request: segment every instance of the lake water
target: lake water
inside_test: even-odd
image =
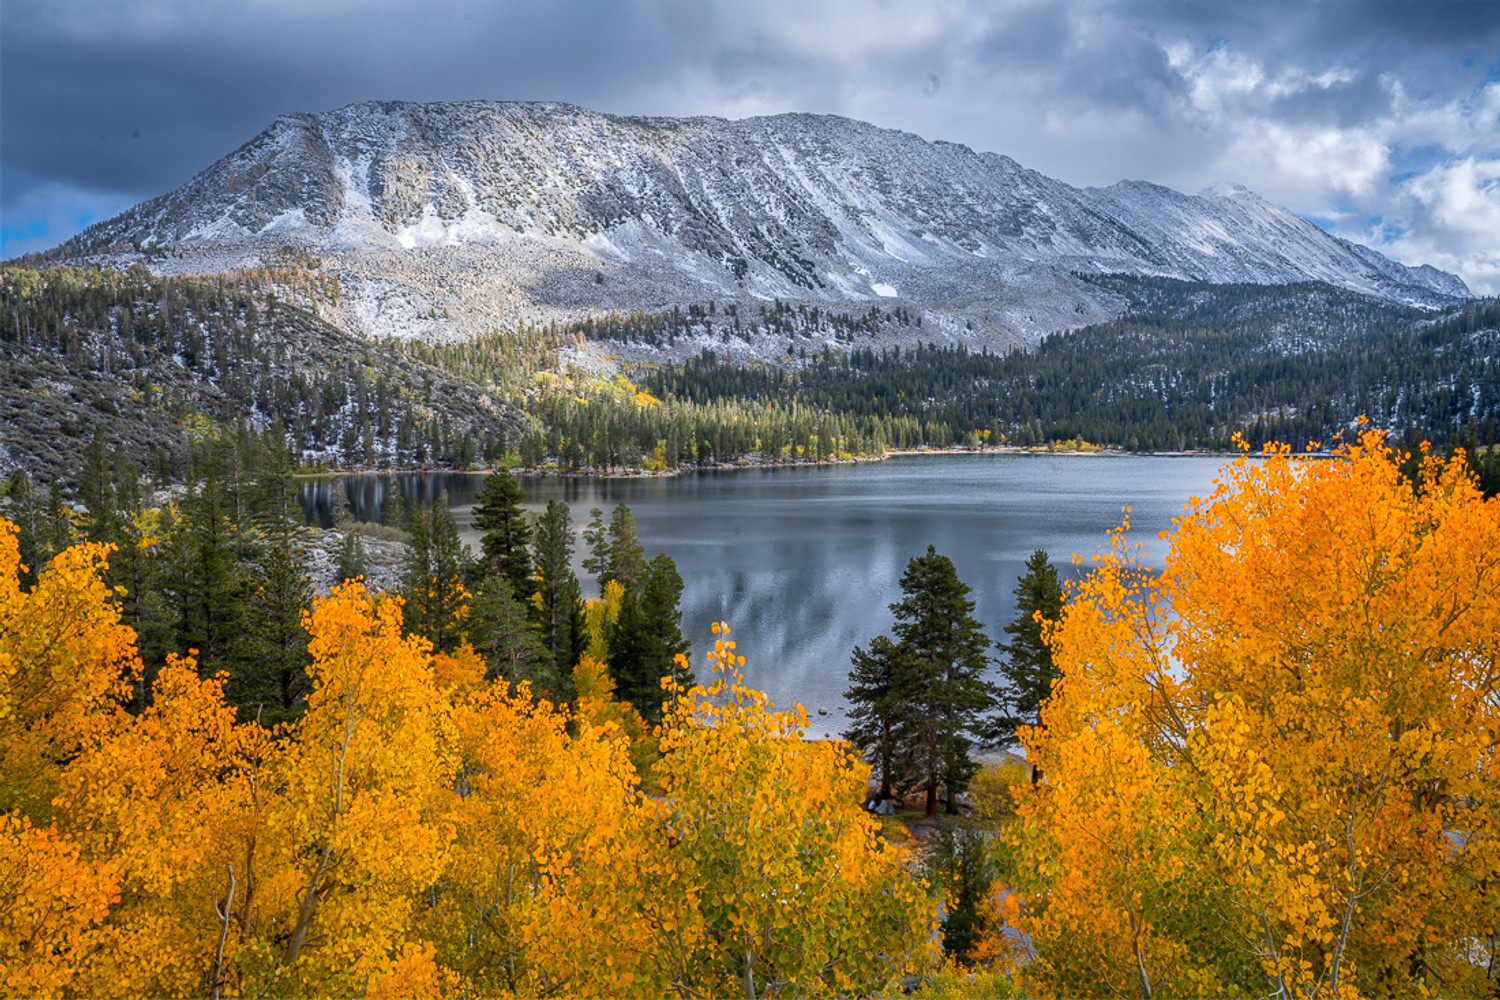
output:
[[[893,625],[888,605],[901,599],[899,581],[908,561],[931,545],[951,558],[976,603],[975,615],[995,639],[1014,614],[1013,587],[1031,552],[1042,547],[1068,576],[1076,575],[1069,556],[1100,552],[1127,505],[1132,507],[1132,538],[1143,543],[1148,561],[1159,566],[1167,547],[1156,535],[1170,526],[1190,497],[1209,494],[1223,458],[944,454],[849,466],[709,472],[670,478],[616,480],[522,477],[528,508],[539,512],[552,497],[568,502],[580,537],[591,507],[629,504],[648,557],[661,550],[673,558],[684,580],[683,627],[700,674],[713,620],[729,622],[746,662],[745,679],[783,705],[799,700],[812,716],[811,736],[841,730],[850,651]],[[429,501],[446,488],[464,539],[477,549],[470,508],[483,477],[463,474],[413,474],[394,477],[353,477],[342,481],[356,517],[373,518],[392,489]],[[326,516],[329,491],[339,480],[307,483],[304,506]],[[578,570],[587,597],[598,591],[582,571],[580,550]]]

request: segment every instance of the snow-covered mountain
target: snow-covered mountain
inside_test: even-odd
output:
[[[936,319],[928,329],[974,329],[994,344],[1033,343],[1046,332],[1098,321],[1119,312],[1121,301],[1077,275],[1118,272],[1205,281],[1275,284],[1317,280],[1395,301],[1436,306],[1470,294],[1460,278],[1429,267],[1411,268],[1335,236],[1240,187],[1223,187],[1194,196],[1139,181],[1079,189],[1024,168],[1007,157],[837,117],[796,114],[741,120],[613,117],[562,104],[478,102],[424,104],[363,103],[327,113],[288,115],[181,188],[92,227],[61,249],[65,256],[129,260],[144,246],[159,250],[141,258],[159,271],[202,272],[257,265],[285,245],[316,253],[340,283],[340,323],[364,334],[456,338],[523,320],[698,303],[771,299],[830,303],[854,313],[899,301]]]

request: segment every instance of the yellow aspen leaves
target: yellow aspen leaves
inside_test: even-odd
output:
[[[113,593],[101,579],[110,546],[86,543],[66,549],[41,570],[36,587],[26,592],[19,585],[20,561],[15,527],[0,519],[0,811],[20,810],[42,823],[48,821],[59,763],[72,754],[91,729],[101,724],[100,717],[116,713],[140,667],[133,630],[121,624]]]
[[[78,847],[53,830],[35,829],[24,816],[0,815],[0,994],[44,998],[78,995],[74,985],[78,970],[89,962],[98,946],[100,926],[118,896],[115,873],[106,865],[98,867],[82,859]]]
[[[585,653],[574,672],[579,699],[556,707],[502,681],[489,683],[482,661],[467,645],[436,655],[427,639],[402,634],[402,604],[353,582],[339,586],[308,613],[311,691],[302,717],[273,729],[239,719],[224,697],[225,676],[204,677],[192,658],[169,658],[139,715],[122,710],[139,661],[100,576],[107,549],[79,545],[55,558],[31,591],[20,590],[13,529],[0,521],[0,750],[6,798],[0,816],[0,993],[42,996],[686,996],[855,993],[879,989],[926,957],[932,920],[925,890],[860,806],[869,770],[842,744],[804,741],[805,715],[773,711],[762,694],[743,687],[726,627],[710,657],[721,675],[712,687],[670,691],[676,706],[656,733],[616,698],[604,663]],[[633,758],[644,755],[659,769],[648,794]]]
[[[402,636],[400,601],[372,595],[357,581],[340,585],[307,616],[312,685],[306,714],[289,729],[286,749],[273,760],[269,779],[278,794],[268,808],[267,823],[277,832],[283,872],[274,889],[287,939],[279,959],[285,990],[351,993],[403,950],[415,919],[418,899],[445,868],[454,830],[446,818],[457,776],[447,708],[434,683],[431,647],[426,639]]]
[[[109,859],[119,878],[120,897],[99,936],[101,959],[80,974],[79,993],[95,996],[187,995],[195,992],[215,963],[219,942],[213,895],[225,896],[229,873],[239,873],[234,926],[240,930],[254,923],[254,890],[260,817],[259,767],[270,748],[265,732],[253,724],[236,724],[234,709],[223,700],[223,676],[202,680],[193,661],[172,657],[156,679],[152,704],[138,717],[92,740],[66,769],[57,801],[60,823],[92,857]],[[230,964],[220,976],[232,974],[242,934],[237,931],[224,942]]]
[[[1298,460],[1282,448],[1228,466],[1212,498],[1195,502],[1177,527],[1159,580],[1136,562],[1122,539],[1078,587],[1049,639],[1064,675],[1027,744],[1046,781],[1021,797],[1016,873],[1028,884],[1024,920],[1040,956],[1025,974],[1038,995],[1291,995],[1307,997],[1491,995],[1486,969],[1497,913],[1488,887],[1500,873],[1500,799],[1493,777],[1500,738],[1496,637],[1500,632],[1500,504],[1483,501],[1459,461],[1426,460],[1414,488],[1378,435],[1368,432],[1330,461]]]
[[[710,686],[676,691],[661,731],[663,799],[657,804],[658,891],[644,912],[658,942],[653,952],[670,960],[659,974],[685,995],[759,995],[791,990],[811,994],[871,991],[899,976],[924,955],[930,926],[921,883],[904,871],[900,850],[880,839],[875,821],[862,810],[870,770],[845,743],[803,740],[807,720],[802,708],[773,712],[763,693],[745,687],[738,669],[743,663],[726,625],[715,624],[715,648],[707,654],[714,677]]]
[[[623,975],[637,976],[646,942],[631,915],[642,897],[655,891],[640,869],[646,818],[637,793],[637,780],[618,730],[583,725],[570,737],[568,715],[505,689],[503,685],[455,709],[453,721],[461,761],[460,794],[449,815],[457,835],[442,882],[446,890],[425,918],[429,937],[438,943],[439,961],[477,995],[613,995]]]

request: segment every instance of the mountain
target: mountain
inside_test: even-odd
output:
[[[523,321],[567,319],[604,311],[661,310],[690,303],[792,301],[858,312],[898,304],[928,319],[923,332],[941,340],[959,331],[1000,346],[1035,344],[1046,333],[1108,320],[1126,303],[1083,275],[1117,274],[1219,283],[1286,284],[1314,280],[1395,302],[1434,308],[1469,296],[1461,279],[1430,267],[1410,268],[1340,238],[1238,186],[1190,195],[1140,181],[1080,189],[1027,169],[1007,157],[837,117],[795,114],[739,120],[613,117],[562,104],[478,102],[427,104],[383,102],[352,105],[329,113],[288,115],[180,188],[89,228],[54,254],[65,259],[146,263],[159,273],[221,272],[264,265],[285,247],[314,255],[339,288],[324,317],[361,334],[457,341]]]

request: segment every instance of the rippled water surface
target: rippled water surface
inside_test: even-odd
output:
[[[709,624],[727,620],[747,661],[746,678],[781,704],[800,700],[813,715],[813,734],[838,731],[851,649],[890,629],[889,604],[900,599],[899,580],[909,559],[931,546],[952,559],[976,603],[975,615],[996,638],[1013,613],[1012,587],[1031,551],[1043,547],[1070,576],[1069,555],[1098,552],[1125,505],[1133,507],[1132,536],[1145,543],[1147,559],[1159,566],[1167,544],[1155,537],[1178,516],[1189,497],[1207,495],[1223,459],[1211,457],[1148,457],[960,454],[904,457],[858,466],[703,473],[675,478],[623,480],[523,478],[529,509],[540,511],[551,497],[568,501],[580,533],[592,506],[630,505],[648,556],[662,550],[673,557],[684,580],[683,621],[696,665],[711,643]],[[356,516],[372,518],[391,489],[428,499],[447,489],[465,539],[478,548],[469,513],[481,477],[452,474],[349,478],[343,481]],[[304,498],[307,509],[326,515],[330,482],[309,483]],[[595,596],[596,587],[585,579],[585,594]]]

